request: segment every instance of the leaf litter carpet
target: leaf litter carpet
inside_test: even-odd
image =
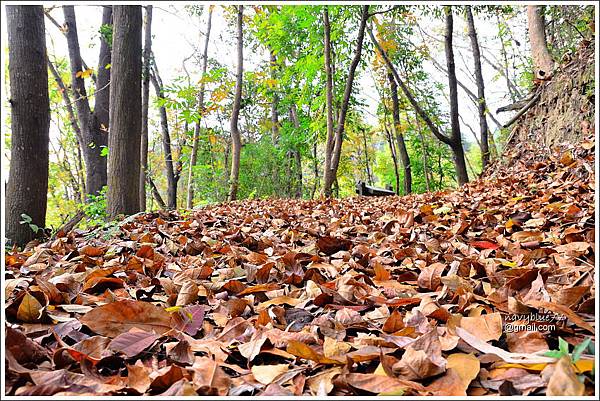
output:
[[[355,198],[340,200],[254,200],[214,205],[187,213],[143,213],[92,231],[75,230],[56,239],[5,254],[5,394],[14,395],[366,395],[593,395],[593,347],[584,343],[594,339],[595,316],[594,253],[594,141],[590,139],[577,146],[563,147],[547,158],[522,149],[514,153],[510,163],[457,190],[401,197]]]

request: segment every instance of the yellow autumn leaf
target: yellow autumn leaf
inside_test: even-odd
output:
[[[270,384],[279,376],[289,370],[288,364],[279,364],[277,365],[259,365],[251,367],[251,371],[255,379],[259,382],[266,385]]]
[[[520,368],[525,369],[531,371],[541,371],[548,365],[547,363],[531,364],[506,363],[497,367],[499,368]],[[592,371],[594,367],[594,360],[590,359],[581,359],[573,364],[575,368],[578,373],[583,373]]]
[[[84,79],[89,77],[92,75],[93,71],[92,69],[85,69],[87,70],[77,72],[76,75],[77,78],[82,78]]]
[[[35,297],[28,292],[26,292],[22,300],[17,312],[17,319],[23,322],[32,323],[38,321],[42,315],[43,307]]]
[[[456,353],[448,356],[447,361],[447,369],[454,369],[459,376],[463,384],[465,389],[468,388],[469,384],[478,376],[480,369],[480,364],[479,359],[472,354]]]

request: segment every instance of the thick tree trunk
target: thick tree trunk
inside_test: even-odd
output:
[[[392,73],[388,73],[388,78],[390,85],[392,100],[392,111],[394,130],[397,143],[399,156],[403,173],[403,193],[404,195],[412,193],[412,177],[410,161],[403,134],[401,129],[398,92],[397,89],[397,84]]]
[[[350,66],[346,83],[335,134],[335,138],[331,158],[331,165],[325,165],[326,175],[324,182],[324,191],[326,195],[331,193],[331,187],[333,180],[337,175],[341,153],[346,116],[349,108],[350,99],[356,70],[360,61],[362,52],[366,24],[369,17],[369,5],[362,6],[361,19],[359,27],[357,41],[353,59]],[[329,174],[326,173],[329,168]]]
[[[161,129],[163,150],[165,161],[165,172],[167,179],[167,205],[169,209],[173,210],[177,208],[176,202],[177,200],[177,181],[174,168],[172,148],[167,116],[166,107],[162,104],[159,108],[159,112]],[[164,100],[164,94],[162,81],[159,75],[157,67],[155,62],[153,62],[153,70],[150,75],[150,79],[155,89],[156,95],[159,100]]]
[[[486,117],[487,111],[487,107],[485,97],[485,90],[481,64],[480,50],[472,12],[471,6],[467,6],[467,13],[468,33],[470,38],[474,62],[474,66],[475,78],[477,86],[477,105],[479,114],[480,134],[480,144],[482,163],[482,170],[485,170],[488,165],[490,160],[489,144],[488,137],[490,135]]]
[[[49,153],[49,131],[50,117],[48,87],[48,75],[43,6],[6,5],[8,41],[11,119],[11,155],[9,177],[6,189],[5,234],[7,241],[13,244],[23,245],[42,233],[40,229],[36,234],[29,224],[21,224],[23,214],[31,217],[31,223],[44,229],[47,204]]]
[[[547,78],[552,74],[554,67],[554,62],[548,50],[545,32],[545,26],[543,14],[543,6],[528,5],[527,10],[528,28],[535,76],[538,78]]]
[[[114,5],[113,10],[114,25],[113,32],[112,61],[112,81],[110,87],[110,124],[108,167],[109,174],[108,183],[107,210],[110,218],[115,218],[120,214],[134,214],[140,210],[139,197],[139,191],[141,124],[142,119],[141,104],[142,50],[142,15],[141,6],[126,6]]]
[[[150,70],[151,58],[152,34],[151,35],[152,25],[152,4],[146,7],[146,17],[144,35],[143,64],[142,81],[142,120],[141,143],[141,153],[139,187],[139,194],[140,210],[146,211],[146,176],[148,168],[148,123],[149,101]]]
[[[452,140],[450,146],[453,152],[453,156],[458,184],[461,185],[468,182],[468,177],[462,144],[460,129],[458,106],[458,95],[456,75],[455,71],[454,54],[452,45],[453,33],[453,19],[451,7],[446,6],[446,20],[445,43],[445,50],[448,73],[450,96],[449,94],[450,102],[451,136]]]
[[[237,67],[236,78],[235,95],[230,123],[230,127],[232,142],[232,160],[230,178],[230,187],[228,197],[229,202],[237,199],[237,194],[239,182],[239,173],[241,149],[241,137],[238,125],[242,93],[243,65],[243,5],[239,5],[237,16]]]
[[[202,58],[202,76],[198,99],[198,111],[200,116],[195,125],[193,142],[188,175],[186,207],[190,210],[193,206],[194,190],[193,169],[196,164],[199,145],[200,133],[200,122],[203,117],[204,109],[205,83],[204,79],[206,74],[207,66],[207,55],[212,23],[212,17],[213,7],[208,5],[208,15],[207,28],[205,36],[204,47]]]
[[[83,73],[83,65],[78,38],[76,18],[73,6],[63,6],[66,29],[66,34],[72,79],[71,86],[75,106],[84,143],[83,152],[86,168],[86,187],[88,194],[97,195],[107,183],[107,160],[101,153],[103,148],[108,144],[107,130],[101,131],[100,118],[92,113],[87,95]],[[103,86],[97,86],[95,93],[96,99],[100,94],[101,98],[96,105],[102,115],[102,110],[108,106],[109,100],[107,94],[103,97],[101,93],[109,90],[110,74],[106,69],[103,73]],[[110,50],[103,46],[105,40],[101,40],[101,58],[110,58]],[[106,9],[103,13],[103,23],[106,16],[110,22],[110,13]],[[104,113],[105,128],[108,128],[108,118]]]

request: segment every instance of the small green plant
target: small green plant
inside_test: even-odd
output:
[[[559,343],[558,350],[552,350],[548,351],[543,355],[554,358],[559,359],[564,356],[570,356],[571,360],[575,363],[580,359],[582,355],[586,350],[588,354],[594,355],[594,345],[590,338],[588,338],[576,346],[575,346],[572,354],[569,354],[569,344],[563,339],[559,336]]]
[[[22,219],[19,224],[25,224],[29,225],[30,229],[36,234],[38,234],[39,230],[40,231],[44,229],[40,227],[32,222],[32,218],[28,215],[24,213],[20,215]]]
[[[574,347],[573,352],[569,355],[569,344],[559,336],[559,341],[558,350],[552,350],[548,351],[543,355],[559,359],[565,356],[569,357],[572,363],[575,364],[580,360],[584,352],[590,355],[595,355],[595,344],[591,340],[591,338],[587,338],[579,344]],[[590,373],[591,373],[591,377],[584,374],[577,375],[579,380],[583,383],[587,379],[593,383],[595,375],[595,367],[594,365]]]
[[[103,224],[106,219],[107,215],[106,194],[107,188],[105,185],[102,189],[98,195],[88,195],[88,202],[83,205],[83,209],[85,213],[88,218],[88,224],[91,225]]]

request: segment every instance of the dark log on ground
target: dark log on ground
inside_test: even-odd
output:
[[[392,187],[388,185],[385,189],[367,185],[364,181],[358,181],[356,187],[356,193],[361,196],[387,196],[396,195]]]

